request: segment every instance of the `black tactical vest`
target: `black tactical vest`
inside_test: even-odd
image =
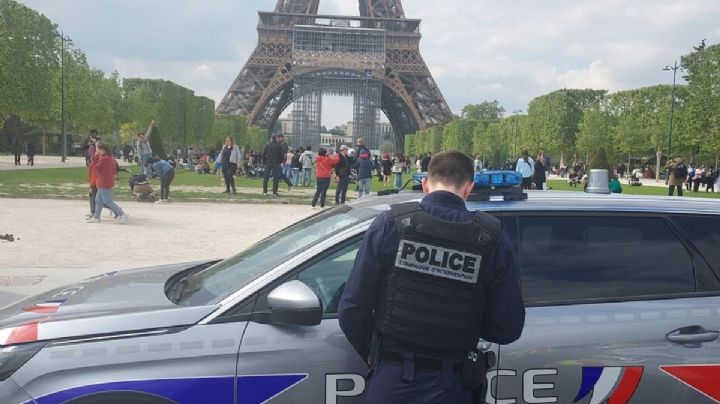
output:
[[[394,266],[388,269],[384,276],[375,312],[376,326],[381,335],[412,344],[433,349],[465,351],[475,348],[479,339],[486,309],[487,285],[494,271],[489,258],[496,249],[500,223],[496,218],[481,212],[476,212],[472,220],[465,222],[453,222],[437,218],[422,210],[417,202],[391,206],[400,239]]]

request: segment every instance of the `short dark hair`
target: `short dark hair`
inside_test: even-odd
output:
[[[320,148],[318,151],[318,155],[321,156],[326,156],[327,152],[327,150],[323,148]]]
[[[428,169],[428,179],[434,182],[436,181],[447,185],[451,185],[460,188],[473,181],[474,175],[474,162],[471,157],[464,153],[459,151],[446,151],[434,155],[429,164]]]

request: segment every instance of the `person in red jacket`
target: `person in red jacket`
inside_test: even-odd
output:
[[[112,210],[121,224],[127,220],[128,216],[112,199],[112,189],[115,183],[116,163],[107,145],[100,143],[97,147],[98,158],[94,166],[94,175],[97,191],[95,202],[95,211],[93,216],[86,221],[89,223],[100,223],[100,214],[104,205]]]
[[[321,208],[325,207],[326,195],[329,186],[333,167],[339,162],[339,157],[332,152],[328,155],[327,149],[320,148],[316,160],[316,173],[317,187],[312,202],[312,207],[315,208],[319,198]]]

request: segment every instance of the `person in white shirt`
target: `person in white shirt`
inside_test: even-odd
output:
[[[522,157],[518,161],[516,165],[516,171],[520,173],[523,177],[522,184],[523,189],[529,190],[532,186],[532,178],[534,171],[534,163],[533,159],[529,157],[529,153],[526,149],[522,154]]]

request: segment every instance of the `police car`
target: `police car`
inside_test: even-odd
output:
[[[421,199],[420,192],[404,192],[325,210],[271,236],[235,256],[219,262],[206,262],[109,273],[19,302],[0,311],[0,403],[129,403],[152,404],[179,403],[361,403],[367,368],[345,339],[337,320],[337,304],[364,233],[375,216],[393,204]],[[501,189],[512,176],[497,175],[478,179],[505,197],[491,197],[483,190],[467,206],[495,214],[516,246],[527,310],[526,325],[521,339],[505,347],[480,342],[479,348],[497,355],[497,364],[488,374],[487,403],[696,403],[720,401],[720,202],[709,200],[530,191],[527,198]]]

